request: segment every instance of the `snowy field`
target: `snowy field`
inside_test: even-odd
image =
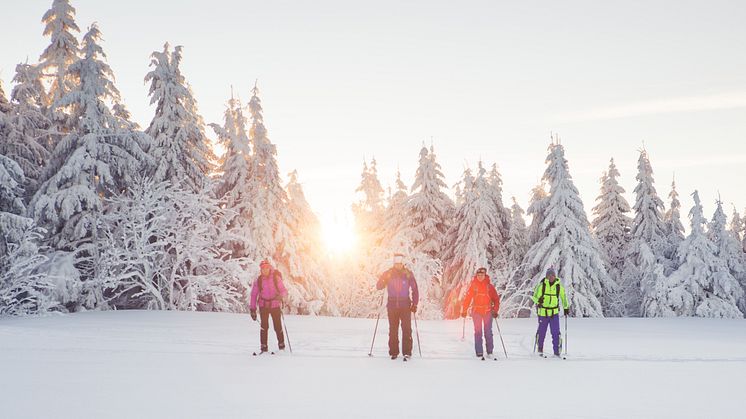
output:
[[[549,418],[629,418],[634,417],[741,418],[746,374],[746,320],[669,319],[569,319],[568,361],[531,357],[535,319],[501,320],[501,325],[510,358],[505,360],[497,338],[500,361],[480,361],[474,358],[469,322],[466,341],[461,341],[461,321],[419,321],[423,359],[416,357],[410,363],[389,360],[386,347],[387,322],[382,318],[373,358],[367,356],[375,320],[286,316],[294,354],[254,357],[250,355],[258,346],[258,325],[246,315],[208,313],[120,311],[0,320],[0,374],[3,384],[0,394],[0,417],[5,418],[456,418],[504,417]],[[271,331],[270,346],[277,344]]]

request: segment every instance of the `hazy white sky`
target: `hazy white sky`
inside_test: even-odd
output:
[[[137,121],[146,127],[152,116],[143,79],[148,70],[149,54],[167,42],[184,46],[183,72],[193,87],[205,122],[220,122],[231,84],[245,101],[256,77],[259,81],[270,138],[277,144],[282,174],[297,168],[312,206],[324,217],[347,214],[365,157],[376,156],[383,184],[393,183],[395,168],[400,167],[405,182],[411,185],[421,144],[433,140],[449,184],[455,183],[466,165],[474,167],[479,159],[500,165],[504,180],[506,205],[512,195],[525,207],[529,192],[542,175],[550,130],[561,135],[575,181],[589,210],[598,192],[598,177],[614,156],[631,202],[638,150],[644,143],[651,156],[659,193],[665,198],[675,172],[686,214],[692,202],[689,193],[699,188],[709,218],[719,191],[730,215],[733,202],[742,213],[746,205],[746,70],[746,1],[509,1],[251,1],[227,0],[166,2],[135,0],[124,2],[72,0],[81,30],[97,20],[105,38],[104,47],[125,100]],[[47,43],[40,20],[52,0],[2,0],[0,75],[8,91],[15,64],[27,58],[34,63]]]

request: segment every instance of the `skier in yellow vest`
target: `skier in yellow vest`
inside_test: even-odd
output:
[[[556,276],[554,269],[551,268],[546,271],[546,277],[536,286],[532,299],[536,305],[539,324],[537,334],[539,354],[543,356],[543,348],[546,333],[548,326],[551,330],[554,356],[560,357],[560,336],[559,303],[561,301],[565,316],[568,316],[570,311],[564,288],[560,281]]]

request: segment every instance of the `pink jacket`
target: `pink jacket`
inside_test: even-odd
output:
[[[273,269],[269,275],[265,277],[260,275],[254,283],[251,291],[250,310],[256,310],[257,304],[261,308],[281,308],[281,298],[287,295],[287,291],[284,285],[281,274],[279,271]],[[276,282],[277,287],[274,286]]]

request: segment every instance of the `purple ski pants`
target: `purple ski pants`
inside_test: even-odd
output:
[[[560,355],[560,317],[558,313],[552,316],[539,316],[538,319],[539,324],[538,329],[538,344],[539,352],[543,352],[544,342],[548,326],[550,328],[552,337],[553,351],[555,355]]]

